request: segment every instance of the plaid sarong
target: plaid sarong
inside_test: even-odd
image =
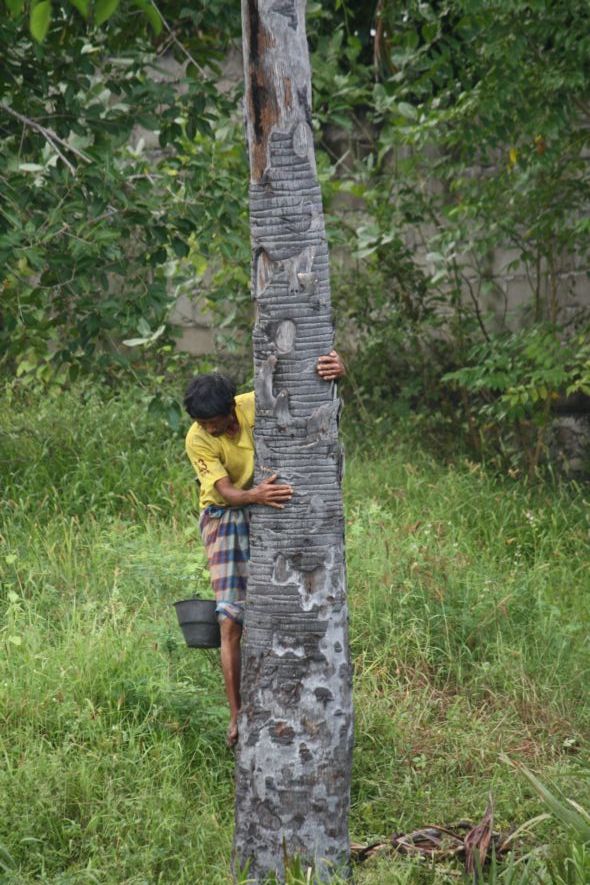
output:
[[[246,509],[209,506],[202,511],[199,521],[200,531],[207,554],[211,581],[217,603],[216,610],[218,619],[229,618],[243,625],[247,583],[248,563],[250,557],[249,536],[249,514]]]

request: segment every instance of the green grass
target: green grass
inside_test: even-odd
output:
[[[181,439],[147,418],[144,402],[126,390],[115,398],[83,389],[51,399],[5,400],[0,404],[0,572],[0,882],[12,885],[31,883],[228,883],[233,811],[232,758],[224,748],[226,713],[216,653],[186,650],[170,603],[207,586],[197,529],[193,481]],[[355,663],[356,731],[351,838],[364,842],[423,825],[481,817],[491,790],[499,828],[519,824],[545,810],[530,784],[499,758],[501,753],[532,768],[546,783],[584,805],[589,805],[589,531],[588,489],[495,477],[467,461],[440,464],[401,432],[348,453],[346,491],[351,640]],[[399,859],[371,860],[356,873],[359,885],[456,881],[457,866],[427,868]],[[536,828],[541,853],[559,864],[565,838],[556,821]]]

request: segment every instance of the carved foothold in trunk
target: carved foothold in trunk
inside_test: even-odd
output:
[[[259,366],[256,388],[256,405],[263,410],[273,410],[276,402],[276,397],[273,390],[273,384],[274,374],[277,363],[277,358],[273,353]]]
[[[328,436],[333,432],[334,422],[339,413],[340,407],[340,403],[338,399],[337,401],[324,404],[315,409],[307,421],[307,428],[308,436],[313,439],[319,439]]]
[[[280,0],[280,2],[275,3],[271,8],[271,12],[277,13],[286,17],[291,28],[296,29],[298,24],[297,17],[297,13],[294,0]]]
[[[276,268],[276,264],[269,257],[265,250],[261,248],[255,253],[254,262],[255,285],[253,288],[253,296],[258,299],[266,290],[272,282]]]
[[[293,349],[296,336],[296,324],[291,320],[286,319],[280,322],[276,330],[274,338],[278,353],[284,355],[289,354]]]
[[[256,386],[257,407],[261,410],[271,412],[276,418],[278,429],[283,430],[293,423],[289,408],[289,395],[286,389],[280,390],[278,394],[274,395],[274,376],[278,360],[276,354],[272,354],[260,364],[257,375]]]
[[[298,273],[297,277],[300,286],[300,290],[307,298],[311,307],[316,311],[320,309],[321,305],[319,294],[316,287],[316,276],[312,273]]]
[[[313,136],[307,123],[300,122],[294,129],[292,142],[294,152],[298,157],[308,159],[310,149],[313,145]]]
[[[302,292],[308,292],[305,287],[306,284],[311,285],[312,291],[315,287],[315,280],[312,271],[315,250],[314,246],[303,249],[300,253],[284,261],[285,268],[287,272],[289,280],[289,294],[296,294]]]
[[[289,395],[287,390],[281,390],[276,398],[273,410],[277,420],[277,427],[281,430],[286,429],[292,422],[292,418],[289,409]]]

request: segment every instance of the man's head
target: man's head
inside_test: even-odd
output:
[[[204,430],[214,436],[221,436],[231,425],[233,420],[235,404],[236,386],[228,377],[218,373],[211,373],[196,376],[190,381],[185,392],[184,405],[187,412]]]

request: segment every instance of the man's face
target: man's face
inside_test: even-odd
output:
[[[226,416],[217,416],[206,419],[202,418],[196,420],[196,423],[206,432],[215,437],[218,437],[226,433],[233,422],[233,416],[231,413]]]

